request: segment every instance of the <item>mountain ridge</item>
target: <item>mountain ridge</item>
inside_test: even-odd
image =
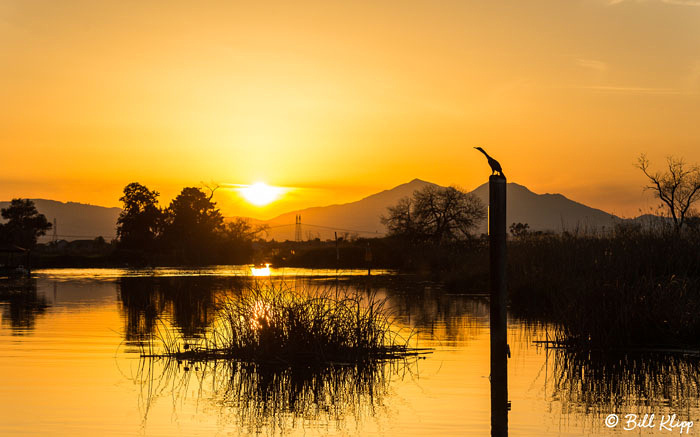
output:
[[[401,198],[411,196],[413,192],[428,186],[442,186],[415,177],[411,181],[369,195],[352,202],[311,207],[287,212],[267,220],[248,218],[253,224],[263,224],[269,226],[268,238],[279,240],[293,240],[295,236],[295,216],[302,215],[302,239],[318,238],[323,239],[333,238],[335,232],[346,238],[353,234],[365,237],[377,237],[385,235],[385,229],[380,220],[381,215],[386,214],[388,206],[395,205]],[[507,223],[521,222],[528,223],[532,231],[551,231],[555,232],[609,228],[622,219],[602,210],[585,205],[558,193],[535,193],[525,186],[510,181],[507,185]],[[116,236],[116,221],[121,209],[116,207],[105,207],[77,202],[63,202],[46,199],[33,199],[39,212],[45,215],[49,221],[57,218],[59,238],[67,239],[103,237],[108,240]],[[488,182],[470,191],[488,205]],[[487,224],[485,220],[475,232],[485,233]],[[46,241],[53,235],[51,231],[39,241]],[[0,207],[4,207],[10,202],[0,202]]]
[[[91,239],[101,236],[108,241],[116,237],[116,221],[121,211],[119,207],[107,207],[71,201],[65,202],[40,198],[31,199],[34,203],[39,213],[44,214],[50,223],[56,218],[57,226],[57,238],[70,240],[83,239]],[[45,236],[39,238],[39,242],[45,242],[51,239],[54,232],[52,228]],[[0,208],[6,208],[11,201],[0,201]]]

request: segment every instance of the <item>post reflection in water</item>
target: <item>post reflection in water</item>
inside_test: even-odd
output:
[[[507,370],[507,355],[504,353],[495,356],[491,353],[491,372],[490,376],[491,390],[491,435],[494,437],[504,437],[508,436],[508,414],[509,408],[508,393]]]

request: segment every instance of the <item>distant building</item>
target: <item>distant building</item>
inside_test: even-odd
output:
[[[27,273],[29,272],[28,261],[29,250],[12,244],[0,244],[0,276],[10,276]]]

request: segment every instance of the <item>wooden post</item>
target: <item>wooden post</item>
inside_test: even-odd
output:
[[[26,254],[26,264],[27,276],[30,277],[31,277],[31,254],[31,250],[29,249],[27,249]]]
[[[367,245],[365,253],[365,262],[367,263],[368,275],[369,276],[371,276],[371,272],[372,254],[369,241],[368,243],[367,241]]]
[[[339,251],[339,244],[338,240],[337,231],[334,231],[335,242],[336,254],[336,266],[338,266],[340,258]]]
[[[508,436],[508,413],[509,407],[507,381],[507,360],[510,354],[507,342],[507,326],[506,311],[507,299],[506,276],[506,178],[500,175],[492,175],[489,179],[489,225],[490,281],[490,371],[491,393],[491,425],[493,437]]]

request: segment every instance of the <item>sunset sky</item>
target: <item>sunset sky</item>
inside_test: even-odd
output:
[[[538,192],[559,192],[575,200],[620,215],[631,216],[655,203],[642,193],[643,175],[633,166],[640,153],[646,152],[656,169],[670,153],[700,163],[700,0],[365,1],[234,2],[1,0],[0,9],[0,201],[16,197],[44,198],[116,206],[124,185],[135,180],[161,192],[165,204],[184,186],[199,185],[201,181],[245,185],[260,181],[292,189],[267,207],[255,207],[228,187],[215,195],[226,215],[248,215],[266,218],[292,209],[350,201],[416,178],[472,189],[486,181],[490,172],[483,157],[472,148],[479,144],[500,161],[509,179]]]

